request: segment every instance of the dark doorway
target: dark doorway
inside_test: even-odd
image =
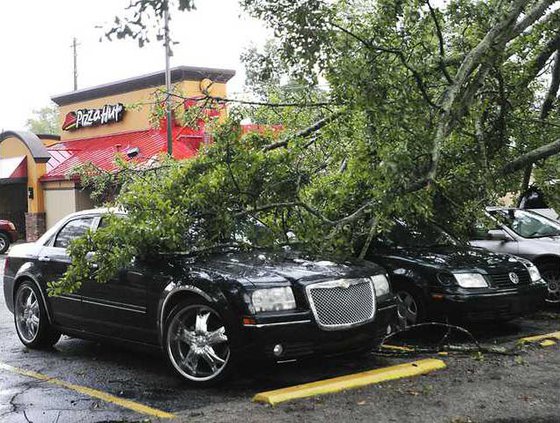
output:
[[[18,231],[20,239],[25,239],[25,214],[27,211],[27,188],[26,183],[0,183],[0,219],[4,219],[9,220],[14,223]]]

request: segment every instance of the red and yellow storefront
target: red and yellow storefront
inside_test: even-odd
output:
[[[61,136],[39,135],[27,132],[7,131],[0,133],[0,217],[12,220],[29,241],[36,239],[59,219],[69,213],[93,207],[93,203],[87,191],[81,189],[79,181],[71,175],[73,167],[89,162],[110,172],[115,169],[114,159],[119,153],[126,161],[147,162],[167,151],[167,137],[165,121],[156,128],[153,123],[154,94],[164,88],[164,71],[128,79],[52,97],[60,109]],[[171,69],[171,75],[174,91],[181,94],[181,98],[195,98],[202,97],[210,91],[211,96],[226,97],[227,82],[236,74],[231,70],[182,66]],[[173,156],[179,160],[194,156],[206,137],[203,123],[196,129],[186,128],[173,121],[172,128]],[[188,108],[191,103],[187,99],[179,107]]]

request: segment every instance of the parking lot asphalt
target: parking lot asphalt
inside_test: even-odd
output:
[[[13,317],[6,308],[2,294],[0,301],[0,422],[74,422],[159,421],[158,412],[174,414],[178,421],[256,422],[265,421],[330,421],[423,422],[560,422],[560,351],[558,344],[543,348],[539,344],[518,346],[517,339],[526,336],[560,331],[560,309],[551,308],[538,314],[506,324],[472,326],[468,328],[484,347],[500,346],[512,353],[508,355],[476,352],[465,337],[449,337],[447,341],[468,351],[448,353],[444,355],[407,353],[373,354],[363,357],[323,358],[275,366],[253,368],[251,357],[247,357],[247,367],[239,370],[233,379],[223,387],[202,390],[186,387],[164,363],[163,358],[157,354],[65,337],[50,351],[29,351],[19,342],[13,326]],[[337,393],[287,402],[274,407],[256,403],[251,400],[257,393],[412,361],[424,358],[439,358],[447,364],[447,368],[419,377],[397,380]],[[442,333],[432,330],[407,338],[396,339],[390,342],[425,347],[442,338]],[[16,372],[9,368],[37,372],[45,380]],[[71,387],[92,389],[101,394],[97,396]],[[0,255],[0,273],[4,258]]]

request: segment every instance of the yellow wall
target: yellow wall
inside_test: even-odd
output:
[[[22,156],[26,156],[27,162],[28,186],[34,189],[34,199],[28,199],[28,212],[33,213],[41,213],[45,212],[43,189],[38,179],[46,173],[46,163],[36,163],[27,148],[18,138],[10,137],[0,143],[0,158],[6,158]]]
[[[75,202],[76,204],[75,194],[75,190],[73,189],[67,189],[45,190],[45,202],[47,211],[46,216],[46,229],[49,229],[61,219],[71,213],[76,212]]]
[[[61,136],[61,141],[65,141],[102,136],[123,132],[136,131],[150,128],[150,116],[152,111],[153,95],[158,88],[155,87],[99,98],[92,100],[76,103],[60,107],[61,127],[67,113],[73,111],[80,109],[93,109],[100,108],[107,104],[124,103],[125,109],[130,105],[141,105],[136,108],[126,110],[122,122],[113,123],[94,127],[81,128],[73,131],[62,131]],[[193,97],[203,95],[200,89],[200,81],[183,81],[175,84],[177,92],[186,97]],[[211,90],[211,94],[215,96],[226,97],[226,83],[213,83]]]
[[[46,216],[46,228],[47,230],[53,226],[61,219],[69,214],[82,210],[91,209],[95,207],[93,202],[89,195],[89,193],[75,187],[74,181],[46,181],[43,183],[44,189],[45,206],[47,211]]]

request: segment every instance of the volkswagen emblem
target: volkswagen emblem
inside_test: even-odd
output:
[[[510,272],[509,275],[509,277],[512,283],[517,284],[519,283],[519,276],[514,272]]]

